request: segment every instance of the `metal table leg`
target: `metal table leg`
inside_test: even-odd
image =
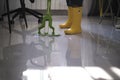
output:
[[[99,7],[100,17],[104,16],[103,15],[103,0],[99,0]]]
[[[118,6],[117,14],[115,20],[115,28],[120,29],[120,24],[117,24],[119,18],[117,17],[119,17],[120,9],[120,4],[119,6],[120,2],[119,0],[117,0]]]
[[[107,13],[110,8],[110,10],[111,16],[113,21],[114,21],[114,17],[111,4],[112,0],[108,0],[108,5],[104,13],[102,13],[103,11],[103,0],[101,1],[99,0],[99,2],[100,4],[98,5],[101,5],[100,11],[100,15],[101,19],[99,23],[101,23],[103,19]]]

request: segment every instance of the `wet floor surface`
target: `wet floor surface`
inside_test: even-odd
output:
[[[67,16],[53,16],[53,25],[55,28],[55,32],[56,34],[60,34],[60,36],[56,37],[43,36],[39,36],[37,33],[38,26],[37,20],[30,16],[28,16],[28,26],[29,26],[26,30],[24,23],[25,22],[22,22],[17,19],[14,25],[12,25],[12,34],[10,35],[9,33],[7,21],[1,22],[0,23],[0,80],[64,80],[96,80],[119,80],[120,78],[120,46],[120,30],[115,29],[112,25],[111,21],[106,20],[100,24],[99,23],[99,18],[89,17],[83,17],[82,24],[82,32],[81,34],[73,35],[65,35],[64,32],[65,29],[61,29],[59,28],[59,24],[63,23],[67,18]]]

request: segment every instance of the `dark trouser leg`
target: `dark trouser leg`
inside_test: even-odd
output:
[[[67,4],[67,6],[76,7],[81,7],[83,2],[83,0],[66,0]]]

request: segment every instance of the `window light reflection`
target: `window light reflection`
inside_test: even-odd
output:
[[[120,79],[120,69],[116,67],[111,67],[111,69]]]
[[[110,73],[108,73],[103,69],[99,67],[85,67],[85,68],[94,79],[98,79],[102,80],[100,79],[105,80],[113,80],[113,78],[108,74]]]
[[[102,80],[100,79],[105,80],[113,80],[112,76],[110,76],[108,72],[107,72],[103,69],[99,67],[84,67],[86,68],[80,67],[66,67],[62,66],[64,67],[50,67],[44,70],[39,70],[35,69],[37,70],[31,69],[27,70],[23,72],[23,76],[26,76],[27,78],[27,80],[91,80],[98,79]],[[110,69],[112,70],[117,74],[120,76],[120,69],[113,67]]]

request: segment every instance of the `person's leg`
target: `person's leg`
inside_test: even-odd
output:
[[[64,23],[59,25],[60,28],[70,28],[70,27],[72,23],[72,16],[73,14],[72,7],[68,7],[68,18]]]
[[[83,2],[83,0],[71,0],[71,3],[70,3],[73,8],[74,6],[77,7],[81,7]]]
[[[72,22],[70,23],[72,23],[69,29],[65,30],[65,34],[76,34],[81,33],[82,29],[81,31],[81,26],[82,12],[82,4],[83,0],[71,0],[72,10],[72,14],[73,12],[72,17]]]
[[[68,8],[68,18],[64,23],[59,25],[60,28],[70,28],[70,27],[72,23],[72,17],[73,13],[71,4],[71,0],[66,0],[66,1]]]
[[[73,13],[72,24],[70,28],[66,30],[65,29],[65,34],[76,34],[81,33],[82,29],[81,31],[81,26],[82,12],[82,7],[73,7]]]

